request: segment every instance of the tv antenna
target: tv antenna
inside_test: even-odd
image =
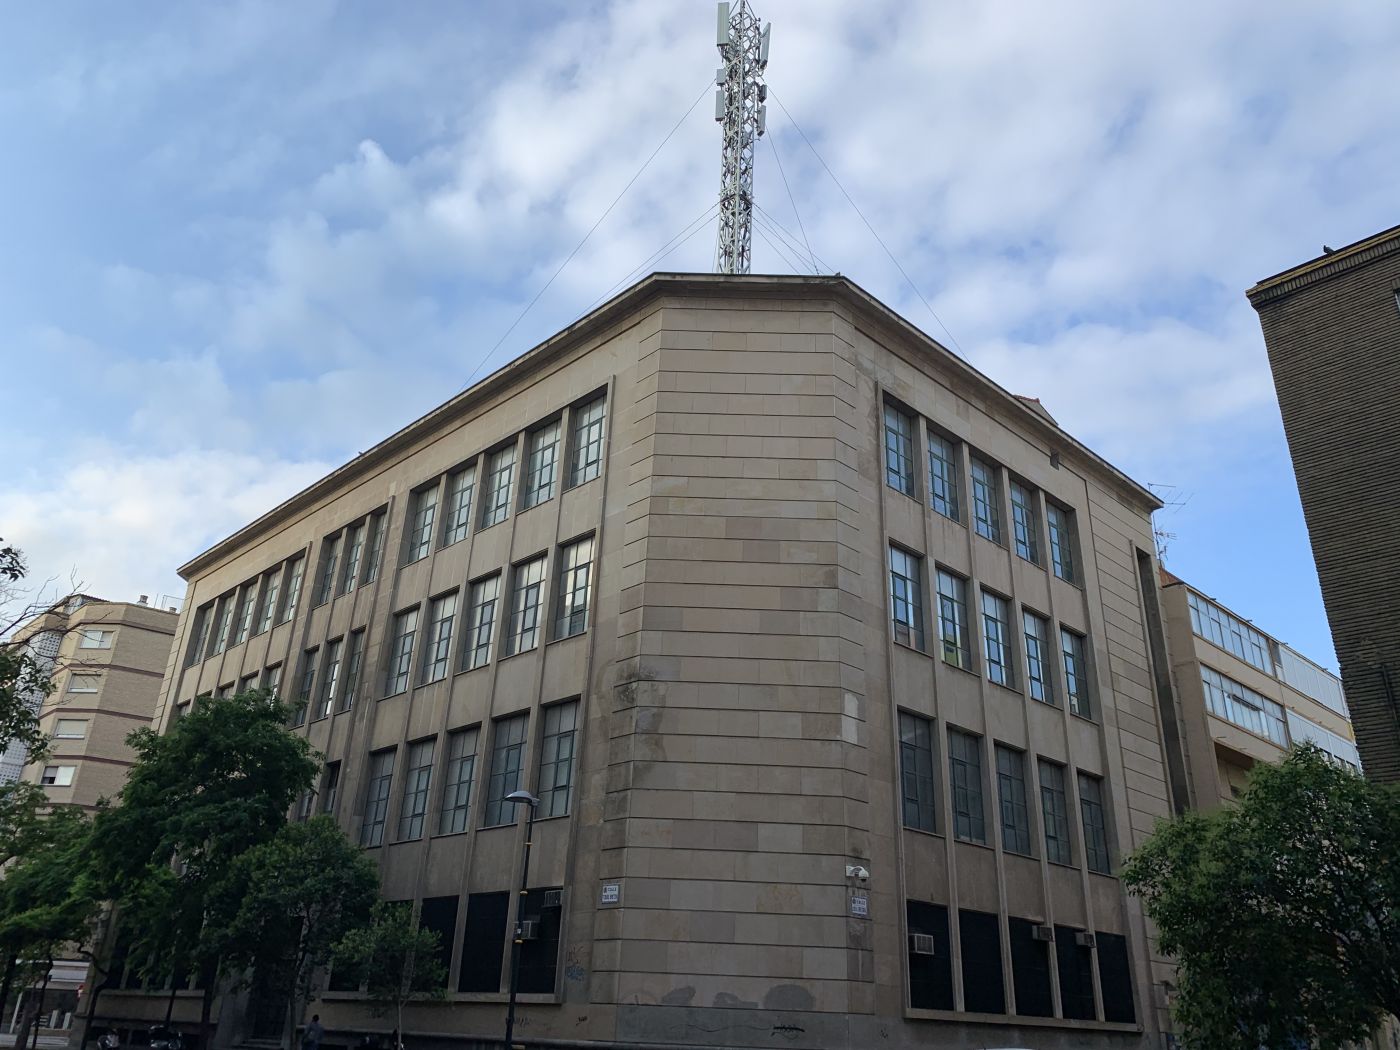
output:
[[[717,71],[715,121],[722,123],[722,179],[715,269],[718,273],[745,274],[750,272],[752,231],[754,154],[756,141],[765,132],[767,87],[761,80],[768,61],[771,32],[771,23],[761,29],[748,0],[718,3],[717,20],[717,46],[724,63]]]

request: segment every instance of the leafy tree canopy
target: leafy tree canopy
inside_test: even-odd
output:
[[[1332,1050],[1373,1033],[1386,1013],[1400,1015],[1400,788],[1376,785],[1339,766],[1312,744],[1294,747],[1282,763],[1256,765],[1244,794],[1232,805],[1162,823],[1124,867],[1124,883],[1140,897],[1159,932],[1161,949],[1178,962],[1179,985],[1173,1009],[1191,1047],[1230,1050],[1303,1045]]]
[[[346,934],[333,951],[336,966],[359,976],[370,999],[381,1013],[393,1013],[401,1047],[403,1028],[402,1012],[405,1005],[412,1001],[439,999],[445,995],[447,972],[439,960],[439,938],[437,933],[419,925],[408,902],[381,902],[375,905],[371,922]]]

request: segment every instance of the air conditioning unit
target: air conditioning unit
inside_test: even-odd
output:
[[[540,924],[538,920],[523,920],[518,923],[518,932],[517,939],[521,941],[534,941],[539,939],[540,933]]]
[[[1077,946],[1091,948],[1095,947],[1095,938],[1093,933],[1085,931],[1077,931],[1075,934],[1075,942]]]
[[[1049,925],[1035,925],[1032,929],[1032,936],[1033,940],[1043,942],[1052,942],[1055,940],[1053,927]]]
[[[542,909],[562,909],[562,889],[553,889],[544,891]]]
[[[912,933],[909,936],[911,953],[917,955],[924,955],[931,956],[935,954],[935,944],[933,936],[928,934]]]

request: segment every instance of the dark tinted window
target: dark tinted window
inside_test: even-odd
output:
[[[908,931],[911,936],[908,947],[910,980],[910,1004],[915,1009],[954,1010],[951,950],[947,910],[945,906],[917,901],[906,901]],[[913,934],[927,934],[933,936],[933,955],[917,954],[913,951]]]
[[[1055,930],[1055,942],[1060,988],[1061,1005],[1063,1016],[1070,1019],[1094,1020],[1096,1016],[1092,978],[1092,949],[1076,945],[1075,934],[1081,931],[1069,927],[1056,925]]]
[[[521,919],[536,922],[536,937],[523,943],[521,948],[519,992],[551,994],[555,991],[562,909],[556,906],[545,907],[545,896],[552,891],[535,888],[527,893],[522,906]]]
[[[966,910],[959,910],[959,927],[964,995],[964,1011],[1003,1014],[1006,1008],[998,915]]]
[[[1027,919],[1013,917],[1008,919],[1008,928],[1012,961],[1013,981],[1017,1014],[1024,1016],[1050,1017],[1054,1014],[1051,987],[1049,952],[1049,943],[1034,940],[1033,933],[1035,923]]]
[[[1096,933],[1096,946],[1105,1021],[1135,1023],[1135,1013],[1130,963],[1126,938],[1118,934]]]
[[[423,900],[420,913],[420,926],[434,932],[438,935],[437,959],[443,968],[443,987],[447,986],[453,953],[456,932],[459,897],[455,896],[428,898]]]
[[[506,892],[471,894],[468,901],[463,940],[462,960],[459,972],[458,992],[499,992],[501,988],[502,965],[506,939],[506,929],[510,894]]]

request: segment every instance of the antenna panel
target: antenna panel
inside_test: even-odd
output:
[[[723,48],[730,43],[730,2],[719,2],[717,13],[717,32],[716,43],[717,47]]]

